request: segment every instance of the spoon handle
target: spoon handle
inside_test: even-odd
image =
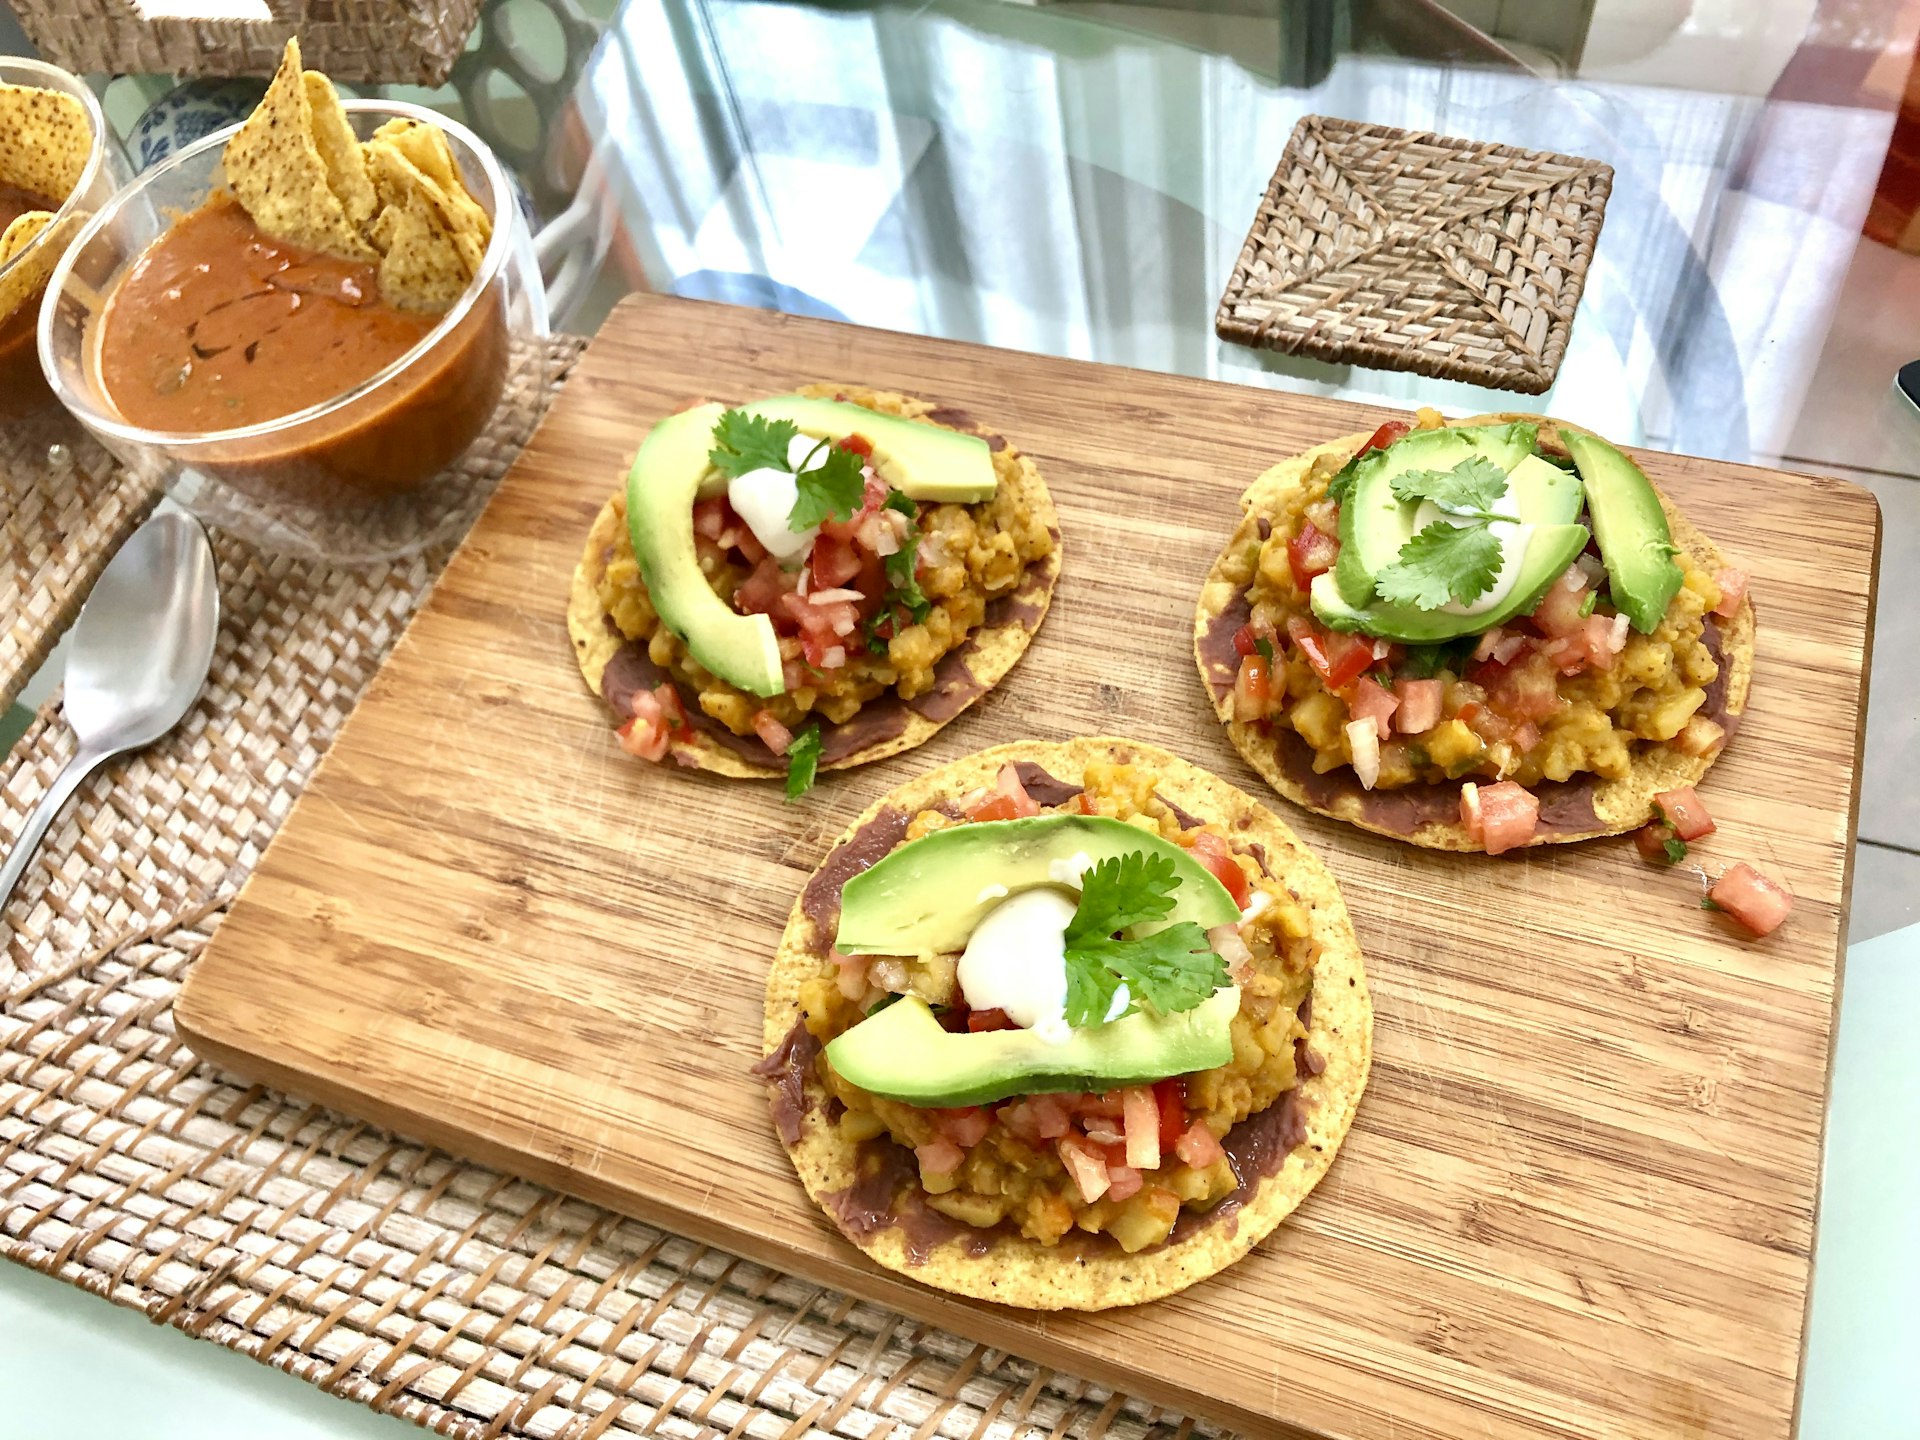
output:
[[[80,784],[109,756],[83,749],[73,756],[27,819],[0,872],[0,914],[4,911],[14,889],[55,817]]]

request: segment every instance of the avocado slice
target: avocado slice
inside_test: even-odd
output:
[[[1657,628],[1685,579],[1664,510],[1650,482],[1636,464],[1615,447],[1599,437],[1569,430],[1562,434],[1583,482],[1594,534],[1607,572],[1612,602],[1638,632],[1650,633]]]
[[[1238,987],[1221,988],[1195,1008],[1163,1017],[1141,1010],[1108,1024],[1074,1030],[1064,1043],[1050,1043],[1029,1029],[949,1034],[921,998],[908,995],[857,1024],[824,1047],[828,1062],[840,1077],[872,1094],[923,1107],[955,1107],[984,1104],[1016,1095],[1056,1092],[1094,1092],[1217,1068],[1232,1059],[1231,1023],[1240,1006]]]
[[[1546,592],[1584,550],[1590,534],[1584,525],[1541,525],[1533,530],[1516,582],[1503,601],[1483,612],[1463,615],[1444,610],[1426,610],[1377,600],[1364,606],[1349,606],[1330,571],[1314,578],[1309,601],[1317,618],[1331,629],[1409,643],[1428,644],[1484,632],[1516,616],[1532,612]]]
[[[1559,468],[1537,455],[1524,456],[1509,474],[1507,495],[1493,507],[1500,512],[1513,515],[1522,522],[1538,526],[1572,524],[1577,520],[1585,498],[1577,477]]]
[[[1500,425],[1415,430],[1383,451],[1369,453],[1356,465],[1353,488],[1340,509],[1339,534],[1341,549],[1333,573],[1342,598],[1352,607],[1364,606],[1375,598],[1373,577],[1398,559],[1401,549],[1416,532],[1416,506],[1394,496],[1391,483],[1397,475],[1413,470],[1448,470],[1478,454],[1510,474],[1534,452],[1538,426],[1530,422],[1511,422]]]
[[[924,955],[962,951],[984,915],[1010,893],[1054,883],[1049,867],[1084,854],[1093,862],[1140,851],[1171,858],[1179,884],[1167,925],[1190,919],[1205,929],[1239,920],[1239,910],[1225,887],[1186,850],[1147,830],[1104,816],[1048,815],[1004,821],[979,822],[939,829],[898,848],[845,884],[836,946],[843,954]]]
[[[803,434],[838,441],[857,433],[872,442],[875,474],[916,502],[973,503],[993,497],[998,483],[987,441],[979,437],[878,412],[847,402],[790,395],[753,402],[739,408],[751,414],[792,422]]]
[[[758,696],[772,696],[786,688],[777,638],[768,616],[739,614],[715,592],[698,565],[691,510],[709,464],[712,433],[725,407],[710,403],[669,417],[656,424],[639,447],[627,479],[627,517],[630,537],[651,600],[663,624],[684,640],[695,660],[722,679]]]

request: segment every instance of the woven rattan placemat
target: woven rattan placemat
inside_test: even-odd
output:
[[[1216,312],[1215,329],[1222,339],[1342,363],[1406,371],[1532,394],[1550,388],[1564,355],[1611,188],[1612,167],[1591,160],[1320,116],[1302,118],[1285,148]]]
[[[0,427],[0,677],[0,714],[16,699],[23,681],[37,670],[73,618],[102,566],[156,503],[157,494],[123,470],[65,411],[55,408],[41,416]]]
[[[81,791],[4,920],[12,927],[0,965],[0,1253],[444,1435],[571,1437],[611,1435],[887,1437],[1213,1433],[1128,1399],[404,1139],[200,1064],[175,1035],[171,1009],[178,984],[446,558],[435,554],[356,573],[264,558],[221,536],[222,630],[210,687],[188,723],[162,744],[110,767]],[[11,835],[72,748],[51,705],[16,749],[0,800],[0,837]],[[486,459],[497,475],[519,445],[507,434]],[[515,414],[529,422],[545,397],[520,397]]]

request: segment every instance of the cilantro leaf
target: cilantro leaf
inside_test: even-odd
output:
[[[1357,467],[1361,457],[1370,452],[1364,450],[1353,457],[1329,480],[1326,492],[1326,498],[1337,503],[1344,503],[1350,496],[1357,477]]]
[[[1226,966],[1198,925],[1184,921],[1146,936],[1124,938],[1121,933],[1140,924],[1161,920],[1173,909],[1178,882],[1172,857],[1137,851],[1104,860],[1083,875],[1081,901],[1065,935],[1068,986],[1067,1019],[1071,1027],[1104,1024],[1120,982],[1128,984],[1131,1002],[1126,1014],[1143,1006],[1163,1016],[1195,1007],[1226,982]]]
[[[796,474],[797,498],[787,517],[788,528],[797,534],[828,520],[845,521],[860,509],[864,501],[865,487],[861,456],[823,441],[826,446],[824,460],[812,469],[804,468]]]
[[[1273,642],[1264,636],[1255,636],[1255,642],[1256,650],[1264,661],[1270,667],[1274,663],[1275,653]]]
[[[1443,509],[1458,512],[1487,512],[1507,490],[1507,475],[1499,466],[1475,454],[1462,461],[1446,472],[1429,469],[1402,471],[1391,478],[1390,485],[1395,497],[1404,502],[1431,501]]]
[[[1662,846],[1666,859],[1666,863],[1670,865],[1676,865],[1685,860],[1688,853],[1687,843],[1675,837],[1668,837],[1663,841]]]
[[[1589,617],[1593,614],[1598,601],[1598,590],[1592,590],[1585,595],[1578,614],[1583,618]]]
[[[1501,540],[1484,526],[1459,526],[1437,520],[1404,544],[1395,563],[1384,567],[1375,578],[1379,597],[1389,602],[1435,611],[1451,600],[1467,603],[1491,589],[1502,567]]]
[[[1430,644],[1408,645],[1398,671],[1409,678],[1422,679],[1432,678],[1445,668],[1460,672],[1478,644],[1479,636],[1468,636],[1460,640]]]
[[[917,520],[919,512],[919,507],[917,502],[898,489],[890,489],[883,504],[884,508],[902,513],[910,519]]]
[[[822,750],[822,742],[818,722],[808,725],[794,736],[786,752],[788,764],[785,792],[788,801],[797,800],[813,787]]]
[[[709,454],[709,462],[730,478],[761,468],[789,469],[789,445],[801,433],[791,421],[770,419],[738,410],[729,410],[722,414],[713,431],[714,445]]]

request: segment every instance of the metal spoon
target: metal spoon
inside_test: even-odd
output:
[[[58,811],[89,774],[111,757],[152,743],[175,727],[195,702],[210,670],[218,628],[219,598],[213,552],[204,530],[190,515],[174,512],[152,517],[125,543],[100,576],[72,628],[62,713],[78,739],[78,750],[28,818],[0,873],[0,912]]]

